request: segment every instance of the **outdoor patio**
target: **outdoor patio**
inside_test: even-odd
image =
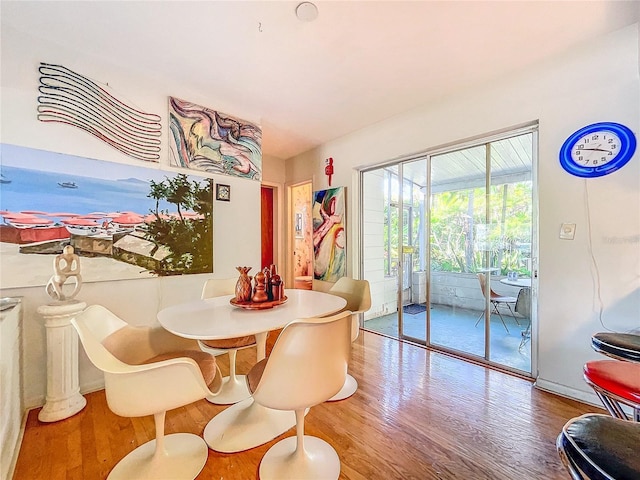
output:
[[[431,310],[431,344],[442,346],[469,354],[484,356],[484,340],[482,322],[475,327],[477,319],[481,315],[481,311],[433,304]],[[529,323],[529,319],[518,316],[519,326],[511,315],[502,314],[509,332],[507,332],[498,315],[494,314],[491,317],[491,340],[490,345],[491,361],[519,370],[529,375],[531,374],[531,346],[528,338],[523,343],[523,334]],[[366,320],[364,327],[369,330],[396,338],[398,337],[398,315],[394,313],[372,319]],[[426,321],[426,315],[425,311],[416,314],[406,313],[410,310],[405,305],[404,322],[404,334],[424,341],[426,337],[425,325]]]

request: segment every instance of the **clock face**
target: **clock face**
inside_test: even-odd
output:
[[[571,150],[571,156],[574,162],[579,165],[585,167],[596,167],[605,165],[614,160],[620,153],[621,142],[619,137],[615,133],[604,130],[586,134],[577,140]]]
[[[600,122],[582,128],[571,135],[564,143],[560,151],[560,163],[565,170],[574,175],[587,178],[603,176],[618,170],[632,158],[636,147],[636,140],[632,131],[627,127],[618,123],[606,122]]]

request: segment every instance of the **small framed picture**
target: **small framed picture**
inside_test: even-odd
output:
[[[223,201],[230,201],[230,185],[220,184],[216,184],[216,200]]]

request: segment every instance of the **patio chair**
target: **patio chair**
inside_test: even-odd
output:
[[[531,288],[520,288],[515,306],[515,312],[522,316],[528,321],[526,329],[521,332],[521,336],[522,336],[518,350],[521,351],[525,345],[529,342],[531,335]]]
[[[504,296],[497,294],[492,288],[490,291],[490,300],[494,313],[498,314],[499,318],[500,318],[507,333],[510,333],[501,313],[497,307],[502,304],[507,306],[512,316],[518,325],[520,324],[511,307],[511,304],[516,304],[518,298],[509,296]],[[482,272],[477,274],[483,296],[486,296],[486,277]],[[477,326],[485,313],[483,311],[474,325]]]

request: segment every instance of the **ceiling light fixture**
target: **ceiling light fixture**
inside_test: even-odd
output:
[[[296,15],[299,20],[304,21],[312,21],[316,19],[318,15],[318,11],[317,7],[314,3],[310,2],[301,2],[296,8]]]

